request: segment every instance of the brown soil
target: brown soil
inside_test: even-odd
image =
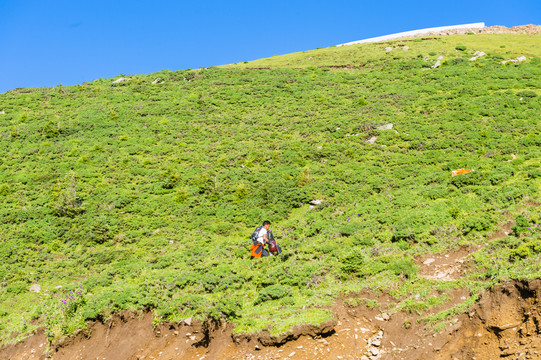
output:
[[[167,360],[196,359],[320,359],[460,359],[539,359],[541,351],[541,279],[528,281],[514,281],[486,292],[468,314],[459,315],[443,330],[438,333],[433,333],[418,322],[418,315],[400,312],[390,315],[381,312],[393,302],[383,296],[378,299],[381,305],[379,309],[370,309],[363,305],[352,307],[338,301],[334,311],[336,320],[317,327],[306,325],[298,327],[288,334],[275,338],[266,333],[249,336],[232,334],[230,324],[222,322],[163,324],[154,329],[150,313],[121,313],[106,323],[96,322],[86,330],[63,342],[51,345],[51,359],[60,360],[124,360],[163,359]],[[0,360],[44,360],[47,341],[43,332],[39,330],[35,335],[15,345],[0,348]],[[450,293],[451,303],[446,303],[445,308],[461,303],[469,294],[468,289],[455,289]],[[432,309],[437,312],[443,309]]]
[[[484,294],[477,305],[467,314],[462,315],[455,329],[451,330],[445,343],[436,359],[494,359],[498,358],[519,359],[541,359],[541,279],[529,280],[517,281],[495,288],[491,291]]]
[[[424,278],[442,281],[450,281],[455,280],[463,276],[469,262],[467,256],[473,252],[478,250],[481,247],[474,248],[462,247],[457,250],[443,254],[430,254],[421,256],[418,261],[421,265],[418,275]]]

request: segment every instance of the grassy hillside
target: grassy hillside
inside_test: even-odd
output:
[[[477,35],[408,40],[316,50],[221,67],[131,76],[129,81],[114,83],[112,78],[70,87],[18,89],[0,94],[0,234],[0,332],[4,341],[15,331],[22,337],[37,326],[46,326],[51,339],[71,334],[88,320],[101,319],[122,309],[155,309],[156,321],[214,317],[236,322],[238,333],[269,329],[273,334],[287,331],[292,325],[305,322],[316,324],[332,316],[329,306],[341,295],[368,289],[374,293],[389,292],[395,299],[395,309],[429,314],[431,307],[447,302],[447,293],[458,286],[473,289],[465,304],[430,318],[439,320],[472,304],[480,290],[510,277],[539,277],[541,211],[537,206],[541,181],[541,89],[541,37],[534,35]],[[508,218],[518,219],[514,234],[489,245],[472,257],[471,273],[455,282],[436,282],[417,276],[416,255],[444,251],[463,245],[480,244]],[[249,260],[250,232],[268,218],[286,256],[253,261]],[[452,169],[475,169],[467,175],[451,177]],[[477,49],[488,54],[474,62],[468,60]],[[522,63],[500,63],[523,55],[529,58]],[[322,199],[322,204],[310,209],[309,201]],[[28,291],[33,284],[41,285],[41,293]],[[430,68],[443,54],[442,67]],[[392,122],[393,130],[377,129]],[[377,299],[366,302],[377,307]]]

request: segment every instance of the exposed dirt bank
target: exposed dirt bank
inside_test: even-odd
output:
[[[495,288],[491,291],[484,294],[477,305],[473,307],[469,314],[463,315],[463,319],[449,333],[448,338],[442,348],[438,359],[492,359],[500,358],[517,359],[541,359],[541,279],[517,281]]]
[[[295,328],[291,333],[275,338],[266,333],[249,336],[232,335],[230,324],[216,322],[198,323],[184,322],[153,327],[151,313],[121,313],[106,323],[97,322],[75,336],[60,343],[52,344],[50,352],[51,358],[57,360],[84,360],[91,359],[110,360],[163,359],[167,360],[196,359],[364,359],[493,359],[498,358],[521,359],[541,359],[541,279],[526,281],[514,281],[486,292],[468,314],[457,316],[453,324],[435,334],[425,328],[415,315],[402,313],[386,314],[386,298],[380,297],[380,309],[369,309],[363,304],[356,307],[337,305],[334,310],[336,320],[317,327],[306,325]],[[35,335],[18,344],[4,347],[0,350],[0,360],[37,360],[46,358],[47,341],[42,331],[38,331]],[[465,289],[458,289],[449,294],[452,300],[445,307],[460,303],[470,293]]]

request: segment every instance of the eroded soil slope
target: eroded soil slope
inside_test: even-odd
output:
[[[439,356],[442,359],[464,359],[468,358],[487,359],[505,358],[514,359],[541,359],[541,279],[512,282],[484,294],[477,305],[461,320],[461,324],[451,333]]]
[[[370,309],[363,306],[353,307],[342,305],[335,307],[335,321],[328,322],[319,327],[301,326],[281,337],[272,337],[267,333],[250,336],[233,335],[229,323],[194,323],[190,321],[153,327],[151,314],[124,313],[105,323],[96,322],[87,330],[61,343],[53,344],[50,349],[51,358],[57,360],[77,359],[124,360],[147,359],[316,359],[419,359],[423,358],[446,359],[537,359],[541,358],[541,279],[530,280],[514,281],[486,292],[468,314],[459,315],[454,323],[435,335],[429,331],[410,314],[396,313],[382,316],[381,309]],[[38,331],[34,336],[18,344],[5,347],[0,351],[0,359],[21,360],[46,359],[47,342],[43,332]],[[468,291],[464,290],[453,293],[453,302],[459,302]],[[406,328],[405,323],[412,324]]]

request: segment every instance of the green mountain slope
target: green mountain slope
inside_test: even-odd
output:
[[[539,192],[541,181],[541,139],[539,117],[541,106],[541,38],[537,35],[475,35],[399,41],[315,50],[228,66],[131,76],[122,83],[109,78],[69,87],[18,89],[0,95],[0,222],[0,331],[4,340],[15,331],[22,337],[37,326],[46,326],[51,339],[69,335],[89,320],[101,319],[120,309],[155,309],[157,321],[214,317],[236,322],[238,333],[269,329],[274,335],[302,322],[317,324],[333,315],[329,309],[336,297],[366,289],[389,292],[396,300],[395,310],[429,312],[431,307],[446,302],[446,293],[456,287],[472,288],[471,298],[462,305],[432,318],[441,319],[472,304],[480,290],[510,277],[539,277]],[[440,282],[418,277],[416,255],[484,243],[507,217],[518,218],[514,234],[492,243],[471,257],[471,272],[457,281]],[[249,233],[268,218],[286,256],[249,260]],[[461,168],[474,169],[469,174],[451,177],[451,171]],[[474,51],[485,51],[487,55],[471,62]],[[41,286],[40,293],[28,291],[34,283]],[[526,61],[500,63],[526,55]],[[311,209],[308,202],[318,199],[323,202]],[[431,68],[442,55],[441,67]],[[390,131],[377,128],[392,123]]]

